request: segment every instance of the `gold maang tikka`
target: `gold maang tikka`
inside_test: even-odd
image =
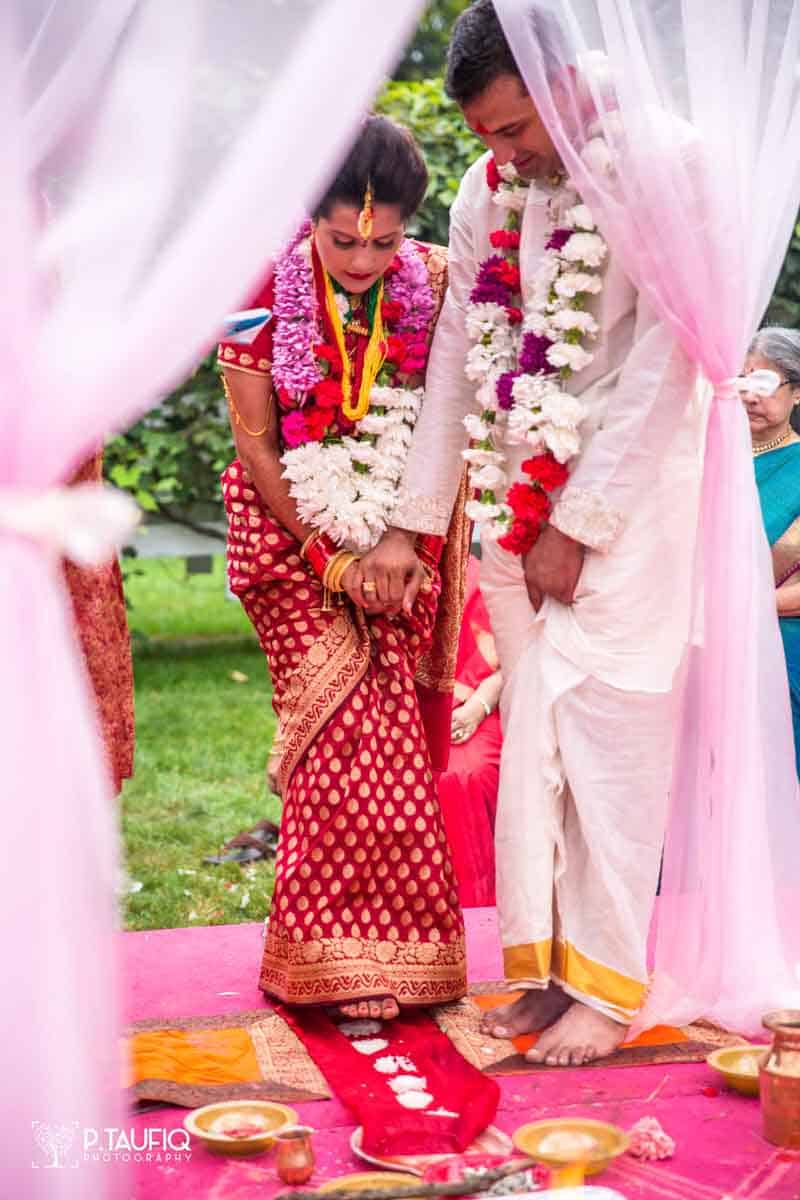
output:
[[[369,240],[372,236],[374,221],[373,193],[370,181],[368,181],[363,200],[363,206],[358,218],[357,228],[360,238],[365,241]]]

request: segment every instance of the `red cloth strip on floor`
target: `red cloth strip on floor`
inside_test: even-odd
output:
[[[277,1009],[304,1044],[334,1092],[363,1129],[363,1149],[370,1154],[462,1153],[493,1120],[501,1096],[497,1083],[467,1062],[429,1016],[422,1012],[403,1013],[393,1021],[381,1023],[380,1032],[350,1039],[319,1008]],[[404,1076],[425,1079],[424,1091],[432,1098],[425,1108],[405,1108],[390,1082]],[[406,1060],[390,1073],[378,1070],[375,1063],[390,1058]],[[370,1043],[386,1042],[369,1053],[357,1050],[358,1043]]]

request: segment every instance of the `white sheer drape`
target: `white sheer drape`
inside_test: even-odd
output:
[[[793,151],[800,133],[797,68],[800,61],[800,5],[792,0],[543,0],[494,0],[535,104],[617,258],[715,388],[708,429],[696,590],[703,613],[703,646],[693,651],[665,852],[653,986],[643,1020],[679,1023],[704,1015],[736,1027],[757,1027],[761,1012],[792,999],[800,955],[800,819],[785,668],[778,631],[769,556],[758,507],[746,420],[728,381],[735,376],[774,287],[800,200],[800,160]],[[643,422],[653,398],[641,396]],[[688,554],[696,531],[686,530]]]
[[[169,0],[8,0],[0,6],[0,224],[3,240],[0,298],[0,490],[53,487],[106,433],[126,427],[191,367],[212,342],[224,314],[238,306],[342,154],[362,112],[411,31],[422,0],[377,5],[371,0]],[[2,1195],[53,1198],[128,1194],[122,1164],[47,1170],[48,1148],[61,1140],[64,1163],[81,1157],[83,1130],[127,1125],[118,1103],[116,966],[113,946],[116,845],[113,802],[102,765],[82,666],[75,652],[58,566],[35,541],[12,533],[0,527],[0,718],[4,814],[0,917],[4,973],[1,1002],[4,1153],[0,1169]]]

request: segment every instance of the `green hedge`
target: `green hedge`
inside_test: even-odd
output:
[[[393,81],[387,86],[376,106],[376,110],[395,119],[412,130],[424,153],[430,174],[430,181],[426,197],[411,232],[425,240],[441,244],[447,244],[449,210],[457,192],[460,181],[467,168],[483,151],[482,144],[465,123],[458,107],[446,96],[440,78],[415,82]]]
[[[766,316],[767,322],[792,327],[800,327],[800,221],[795,229],[773,297]]]

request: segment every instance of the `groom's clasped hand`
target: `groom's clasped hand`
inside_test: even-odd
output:
[[[416,533],[392,528],[385,533],[375,548],[363,556],[360,563],[361,584],[359,598],[351,592],[351,597],[369,612],[382,611],[392,613],[403,611],[409,614],[419,591],[425,590],[428,577],[415,551]]]

